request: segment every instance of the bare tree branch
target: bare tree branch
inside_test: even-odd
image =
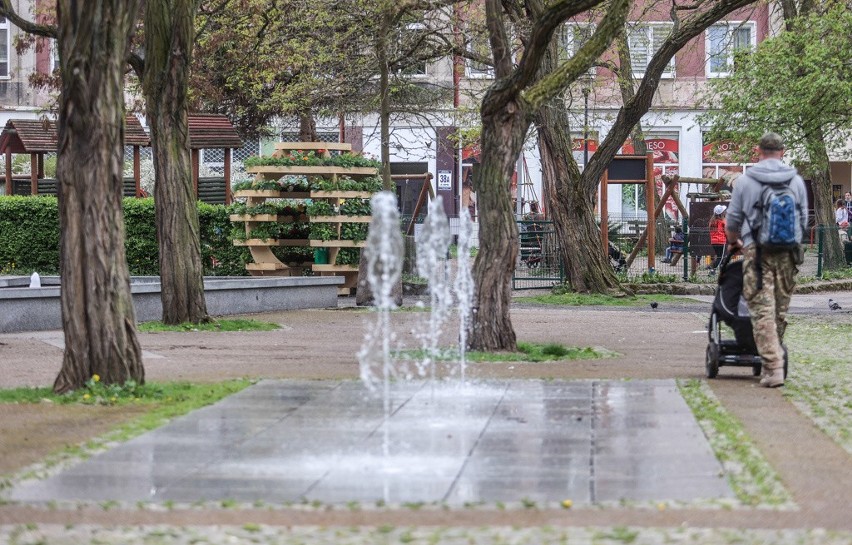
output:
[[[27,33],[43,37],[52,38],[56,39],[58,35],[56,26],[52,25],[46,25],[35,23],[24,18],[18,14],[12,6],[11,0],[0,0],[0,15],[5,16],[9,21],[22,30]]]
[[[609,47],[613,36],[618,35],[622,31],[630,4],[630,0],[613,0],[606,14],[591,37],[577,52],[571,59],[563,63],[554,71],[532,85],[524,95],[526,100],[536,109],[560,92],[590,68],[597,58]]]

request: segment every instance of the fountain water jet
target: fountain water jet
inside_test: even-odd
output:
[[[430,304],[430,313],[428,327],[420,336],[424,352],[424,356],[419,368],[420,375],[424,377],[427,372],[434,383],[436,361],[438,354],[438,342],[449,313],[452,297],[449,283],[448,254],[450,239],[449,222],[444,212],[442,199],[434,199],[428,203],[428,214],[422,228],[417,250],[417,267],[419,275],[425,278],[429,284]]]
[[[461,383],[463,387],[466,380],[466,362],[467,334],[471,319],[473,295],[473,281],[471,261],[470,256],[473,226],[471,218],[467,209],[463,208],[459,218],[459,228],[457,248],[456,275],[454,286],[456,293],[459,317],[459,367]]]
[[[358,354],[361,379],[368,388],[375,390],[380,380],[382,385],[384,404],[385,432],[384,450],[387,455],[389,441],[387,424],[391,408],[390,381],[395,372],[390,352],[390,347],[395,337],[390,327],[390,311],[396,306],[392,294],[393,287],[400,279],[402,268],[403,241],[400,230],[400,221],[395,194],[382,191],[373,196],[371,200],[372,216],[366,246],[364,250],[367,263],[367,280],[373,292],[376,309],[376,327],[366,333],[364,342]],[[379,377],[377,368],[381,368],[381,380]]]

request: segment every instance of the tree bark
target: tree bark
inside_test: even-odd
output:
[[[303,142],[313,142],[317,141],[316,123],[312,111],[308,110],[303,112],[299,115],[300,129],[300,134],[299,139]]]
[[[470,334],[470,348],[476,350],[517,350],[516,336],[510,319],[511,281],[518,253],[518,233],[507,184],[513,173],[516,159],[521,148],[531,121],[525,104],[520,99],[507,102],[495,109],[483,109],[481,139],[482,161],[474,176],[473,184],[478,197],[480,232],[479,236],[480,248],[473,267],[476,294]],[[489,91],[482,104],[489,103]]]
[[[392,20],[391,12],[385,12],[379,30],[376,41],[376,49],[379,67],[380,104],[379,110],[380,124],[380,150],[382,169],[381,173],[383,190],[390,191],[394,188],[391,177],[390,164],[390,88],[389,80],[390,76],[390,68],[388,58],[388,43]]]
[[[830,162],[822,131],[816,131],[817,133],[810,137],[807,143],[808,153],[813,162],[808,168],[814,200],[815,225],[827,226],[823,241],[823,263],[825,269],[837,269],[846,267],[844,251],[835,227],[835,208],[831,190]],[[809,233],[805,233],[806,240]]]
[[[580,184],[581,174],[576,163],[572,158],[570,122],[565,102],[562,98],[555,98],[535,113],[535,121],[542,164],[542,178],[549,200],[548,204],[560,245],[561,260],[565,265],[566,283],[579,292],[605,293],[617,290],[619,285],[602,245],[593,205],[597,188],[584,187]],[[541,69],[543,73],[549,73],[556,69],[558,56],[555,41],[547,50],[543,59]]]
[[[124,248],[124,226],[122,204],[124,113],[124,68],[140,2],[133,0],[92,0],[85,2],[61,0],[56,3],[59,32],[60,68],[63,82],[59,108],[57,176],[59,183],[61,306],[65,345],[62,367],[54,383],[54,392],[61,393],[80,388],[96,373],[104,383],[145,382],[141,351],[135,330],[135,315]]]
[[[542,164],[542,178],[550,198],[549,207],[560,244],[560,254],[565,267],[566,281],[575,292],[605,293],[619,290],[619,284],[601,244],[600,231],[595,220],[595,211],[592,205],[594,197],[579,182],[581,175],[575,162],[569,160],[571,149],[569,121],[564,106],[561,101],[543,109],[536,113],[536,124]]]
[[[155,169],[155,208],[159,249],[162,292],[163,322],[168,324],[205,322],[209,319],[204,294],[199,224],[191,165],[188,128],[188,79],[194,35],[195,2],[191,0],[147,0],[145,18],[146,56],[143,86],[147,107]]]

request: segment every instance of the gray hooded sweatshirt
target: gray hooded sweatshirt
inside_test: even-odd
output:
[[[760,201],[765,185],[783,185],[789,181],[798,206],[802,233],[806,233],[808,220],[807,196],[804,181],[794,168],[786,165],[777,159],[766,159],[747,169],[746,173],[739,177],[735,183],[731,201],[727,210],[726,226],[728,230],[739,231],[744,245],[748,246],[755,243],[751,232],[751,226],[760,221],[760,211],[754,206]]]

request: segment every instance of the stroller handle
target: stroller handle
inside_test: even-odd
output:
[[[722,257],[719,264],[720,277],[729,264],[731,260],[734,255],[740,252],[739,249],[734,252],[729,252],[728,250],[729,246],[726,244],[724,247]]]

